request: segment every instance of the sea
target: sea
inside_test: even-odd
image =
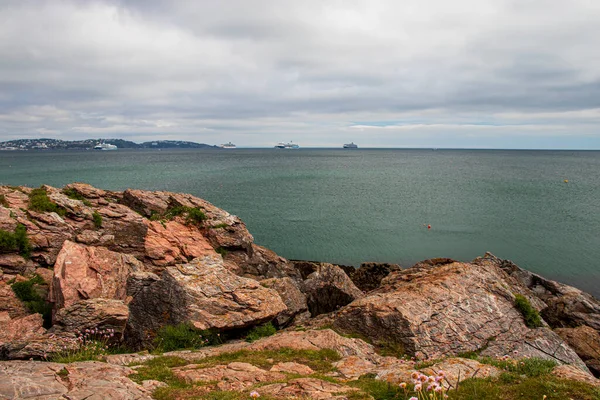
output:
[[[488,251],[543,276],[576,286],[600,298],[600,151],[461,150],[428,149],[302,149],[295,150],[267,149],[146,150],[84,151],[0,151],[0,184],[36,186],[44,184],[60,187],[71,182],[84,182],[110,191],[131,188],[192,193],[241,218],[258,243],[289,259],[314,260],[357,266],[368,261],[396,263],[408,267],[423,259],[443,256],[466,262]]]

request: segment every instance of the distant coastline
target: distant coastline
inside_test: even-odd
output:
[[[171,140],[161,140],[139,143],[118,139],[89,139],[73,141],[69,141],[57,139],[44,138],[40,139],[19,139],[2,142],[0,142],[0,150],[76,150],[91,150],[99,143],[101,143],[113,145],[120,149],[172,149],[176,148],[191,149],[198,149],[219,148],[218,146],[195,142]]]

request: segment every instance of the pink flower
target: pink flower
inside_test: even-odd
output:
[[[260,395],[257,391],[253,391],[248,395],[252,398],[256,398],[260,397]]]
[[[399,384],[400,388],[405,389],[407,385],[407,383],[405,382],[403,382]]]
[[[408,400],[418,400],[418,398],[413,396],[414,397],[412,397]]]
[[[422,390],[422,384],[417,384],[414,386],[414,390],[417,391],[417,392]]]

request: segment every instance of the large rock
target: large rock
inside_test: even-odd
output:
[[[589,369],[596,377],[600,377],[600,334],[595,330],[588,326],[580,326],[576,328],[559,328],[554,330],[579,356],[586,364]]]
[[[302,290],[306,294],[308,307],[312,316],[323,314],[336,310],[363,296],[363,294],[354,284],[346,274],[340,267],[326,263],[318,265],[317,270],[309,275],[302,285]]]
[[[358,391],[358,389],[314,378],[297,378],[284,383],[276,383],[260,387],[260,393],[271,395],[277,398],[298,398],[321,399],[348,399],[343,394]]]
[[[143,265],[132,256],[111,251],[105,248],[82,245],[69,241],[65,241],[54,268],[54,277],[49,300],[55,304],[56,308],[67,307],[78,301],[95,298],[102,298],[122,300],[126,300],[126,284],[129,274],[143,269]]]
[[[259,383],[276,381],[285,379],[286,377],[283,373],[267,371],[250,364],[242,362],[233,362],[227,365],[218,365],[213,367],[205,368],[192,364],[172,369],[174,376],[188,383],[205,382],[218,382],[216,387],[220,390],[231,391],[231,390],[240,391],[254,385]]]
[[[370,262],[366,263],[362,263],[358,269],[350,272],[346,271],[353,282],[361,291],[366,292],[374,290],[380,286],[382,280],[392,272],[397,271],[401,269],[400,265],[396,264]]]
[[[487,265],[454,262],[449,264],[433,265],[426,264],[393,273],[382,281],[382,287],[366,297],[356,300],[339,313],[333,325],[345,331],[359,333],[380,344],[393,344],[403,347],[406,353],[422,359],[440,358],[470,351],[479,351],[484,355],[502,355],[517,352],[522,356],[549,358],[561,363],[573,363],[585,370],[585,365],[560,337],[546,327],[531,329],[526,326],[522,316],[514,306],[514,292],[526,293],[527,289],[500,269]]]
[[[0,399],[31,399],[46,400],[65,399],[80,400],[84,399],[95,400],[105,399],[122,400],[151,400],[150,393],[145,389],[128,378],[134,371],[130,368],[98,362],[79,362],[67,365],[63,364],[31,361],[0,362]]]
[[[528,288],[543,302],[542,313],[545,321],[554,328],[571,327],[586,325],[600,332],[600,301],[591,295],[571,286],[547,279],[538,275],[522,269],[510,261],[501,259],[487,252],[484,257],[478,258],[473,262],[483,265],[497,266]]]
[[[130,311],[128,330],[132,344],[139,344],[152,339],[155,332],[163,326],[189,322],[199,329],[209,329],[213,328],[222,330],[244,328],[271,320],[287,308],[275,290],[264,288],[256,280],[238,277],[224,268],[221,256],[215,253],[185,264],[165,268],[161,276],[149,273],[136,273],[131,276],[128,283],[128,293],[134,298],[129,305]]]
[[[287,308],[276,317],[274,321],[278,327],[284,327],[295,322],[301,322],[310,317],[307,304],[306,297],[299,289],[296,283],[290,278],[287,277],[283,278],[273,278],[260,281],[262,286],[273,289],[277,292],[283,301]]]
[[[129,310],[122,300],[95,298],[76,302],[67,307],[58,310],[55,316],[52,332],[72,332],[83,331],[87,329],[97,329],[101,331],[114,331],[110,341],[118,341],[122,339],[123,334],[129,315]]]

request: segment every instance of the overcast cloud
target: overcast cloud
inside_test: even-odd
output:
[[[292,140],[307,146],[336,146],[353,140],[361,146],[396,147],[600,148],[600,0],[506,0],[284,1],[165,1],[155,0],[57,1],[0,0],[0,141],[18,138],[50,137],[63,139],[122,138],[139,142],[158,139],[175,139],[217,144],[232,141],[239,146],[273,146],[276,142]]]

